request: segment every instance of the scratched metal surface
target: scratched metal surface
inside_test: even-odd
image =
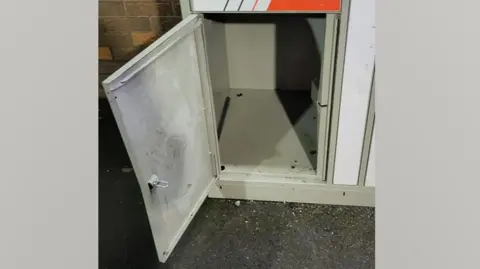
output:
[[[202,94],[202,83],[198,65],[197,50],[193,33],[191,33],[158,55],[152,53],[152,63],[124,82],[121,87],[112,92],[112,101],[117,107],[117,120],[124,130],[123,135],[128,147],[143,196],[158,251],[166,256],[171,246],[189,218],[198,201],[206,196],[206,191],[214,178],[205,115],[205,106]],[[153,175],[165,182],[163,186],[151,191],[147,183]]]
[[[99,268],[106,269],[152,269],[173,268],[177,269],[228,268],[273,268],[277,269],[290,268],[300,269],[328,268],[361,269],[374,268],[374,228],[374,208],[257,202],[242,202],[238,208],[232,200],[207,200],[185,233],[166,264],[159,264],[139,187],[132,172],[121,172],[124,166],[130,167],[130,163],[115,123],[109,111],[108,105],[102,99],[100,105],[99,162]]]

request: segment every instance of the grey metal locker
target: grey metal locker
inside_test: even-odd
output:
[[[346,32],[340,26],[348,16],[335,12],[324,14],[305,12],[266,14],[235,14],[227,12],[214,14],[192,13],[188,1],[182,1],[182,10],[189,12],[181,22],[103,82],[105,89],[140,185],[160,261],[164,263],[206,197],[352,205],[374,205],[374,189],[369,187],[334,185],[331,179],[327,180],[332,142],[330,136],[337,130],[330,128],[340,105],[339,100],[332,100],[337,87],[334,83],[342,58]],[[342,11],[348,10],[349,1],[343,0]]]

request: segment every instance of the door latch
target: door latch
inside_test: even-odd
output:
[[[150,191],[154,191],[157,187],[166,188],[168,187],[168,182],[166,181],[160,180],[158,176],[154,174],[152,174],[148,181],[148,186]]]

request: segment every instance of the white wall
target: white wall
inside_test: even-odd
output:
[[[351,0],[350,15],[348,27],[348,31],[341,99],[338,133],[334,173],[334,184],[351,185],[356,185],[358,180],[364,133],[367,114],[374,63],[375,51],[375,0]]]

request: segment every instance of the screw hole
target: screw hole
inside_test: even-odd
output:
[[[225,166],[223,165],[221,165],[221,171],[224,171],[225,170]]]
[[[347,195],[345,194],[347,193],[343,192],[343,196]]]

